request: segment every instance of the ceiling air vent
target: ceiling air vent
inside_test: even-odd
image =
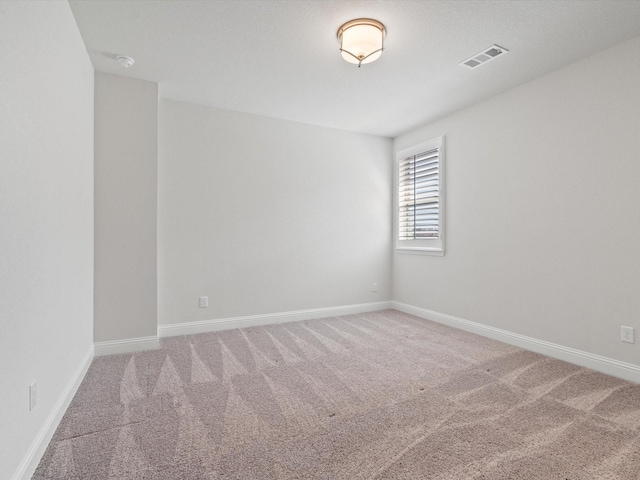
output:
[[[497,45],[493,45],[482,52],[458,64],[473,69],[498,57],[508,53],[508,50],[504,48]]]

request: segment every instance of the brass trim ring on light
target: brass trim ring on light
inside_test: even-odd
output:
[[[341,38],[344,31],[351,27],[358,25],[370,25],[376,27],[383,33],[383,39],[386,34],[386,30],[384,25],[380,22],[376,20],[367,18],[360,18],[349,21],[345,23],[338,29],[337,34],[337,38],[339,42],[341,42]]]

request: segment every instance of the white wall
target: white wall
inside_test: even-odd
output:
[[[0,202],[0,421],[0,478],[9,479],[14,475],[55,411],[56,404],[92,352],[93,244],[93,69],[67,2],[0,2]],[[28,407],[28,385],[34,381],[38,383],[38,403],[31,413]]]
[[[353,133],[161,99],[159,117],[158,244],[159,324],[165,324],[365,303],[390,300],[391,194],[391,139]],[[198,309],[198,296],[209,296],[210,308]],[[378,282],[378,293],[372,293],[373,282]]]
[[[95,77],[95,296],[94,319],[95,341],[100,342],[154,336],[157,332],[157,251],[156,247],[157,207],[157,135],[158,87],[156,83],[96,72]]]
[[[640,38],[634,39],[395,139],[395,150],[441,135],[446,135],[447,197],[447,251],[444,258],[393,254],[394,300],[630,363],[640,364],[640,346],[620,342],[620,324],[640,328],[640,127]]]

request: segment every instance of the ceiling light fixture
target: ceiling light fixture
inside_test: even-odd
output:
[[[122,55],[118,55],[116,58],[118,62],[122,67],[127,68],[131,67],[135,62],[136,61],[132,58],[127,56]]]
[[[363,64],[369,63],[374,61],[380,57],[384,48],[384,39],[386,32],[384,25],[377,20],[361,18],[352,20],[344,24],[338,29],[337,36],[340,45],[340,49],[342,56],[347,62],[355,64],[359,67]]]

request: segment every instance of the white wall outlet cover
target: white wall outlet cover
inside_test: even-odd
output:
[[[377,283],[373,283],[372,287],[372,291],[375,292],[377,292],[378,286],[378,284]]]
[[[634,329],[633,327],[621,326],[621,341],[630,343],[634,343]]]
[[[29,386],[29,411],[31,411],[35,408],[37,401],[37,383],[35,382],[30,385]]]
[[[199,298],[199,304],[200,308],[207,308],[208,306],[208,298],[207,296],[203,296]]]

